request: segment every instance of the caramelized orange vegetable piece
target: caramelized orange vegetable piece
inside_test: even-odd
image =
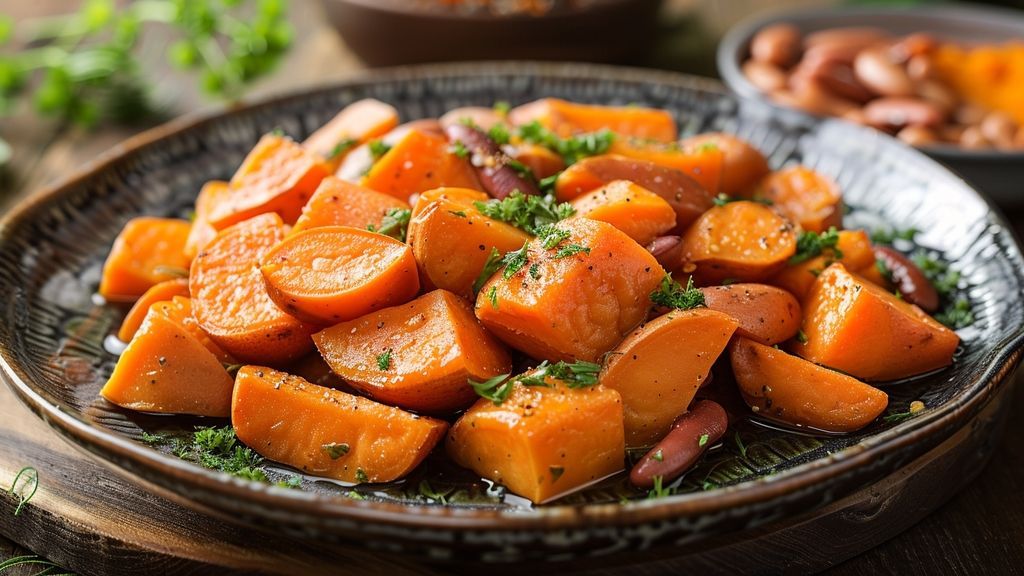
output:
[[[450,149],[447,139],[443,136],[412,129],[389,151],[375,163],[363,181],[364,186],[406,201],[413,194],[444,186],[479,189],[480,185],[473,168],[465,158],[461,158]]]
[[[442,199],[430,203],[411,220],[408,230],[408,241],[419,267],[423,285],[430,288],[442,288],[465,298],[474,298],[473,287],[493,249],[502,254],[521,248],[530,238],[528,234],[508,224],[483,216],[471,203]],[[424,204],[422,198],[416,208]]]
[[[249,365],[241,368],[236,377],[231,406],[231,420],[239,440],[267,459],[287,464],[305,472],[347,482],[388,482],[400,479],[417,467],[443,437],[448,427],[444,421],[416,415],[340,391],[315,385],[299,377],[265,367]]]
[[[620,471],[623,467],[624,443],[622,402],[618,393],[602,386],[572,389],[559,381],[547,377],[549,387],[516,385],[509,397],[500,406],[482,398],[455,423],[447,438],[447,452],[455,462],[484,477],[507,486],[511,491],[536,503],[549,501]]]
[[[363,99],[350,104],[341,110],[335,117],[313,133],[302,144],[304,148],[316,154],[325,161],[330,171],[336,170],[347,153],[358,145],[383,134],[397,126],[399,118],[397,110],[392,106],[374,99]]]
[[[687,273],[689,268],[695,268],[694,277],[700,284],[717,284],[727,279],[744,282],[761,281],[771,276],[783,267],[796,250],[796,236],[792,224],[766,206],[755,202],[737,201],[714,207],[701,216],[687,231],[682,240],[683,248],[683,270]]]
[[[817,365],[769,346],[739,337],[731,347],[731,365],[743,398],[755,413],[763,417],[798,426],[805,426],[829,432],[852,432],[869,424],[885,411],[889,401],[885,393],[852,377]]]
[[[767,282],[780,287],[791,293],[799,299],[803,299],[809,291],[818,275],[833,262],[842,262],[849,270],[858,270],[875,267],[875,261],[869,236],[864,230],[843,230],[838,233],[838,240],[836,246],[842,254],[838,257],[832,253],[815,257],[800,263],[785,266]]]
[[[676,214],[672,207],[658,195],[627,180],[617,180],[572,201],[577,216],[606,222],[613,225],[641,245],[645,245],[672,229],[676,223]]]
[[[560,222],[555,227],[566,235],[558,244],[545,249],[545,238],[534,239],[528,244],[523,265],[512,274],[507,266],[502,274],[495,274],[481,289],[476,302],[476,314],[487,328],[512,346],[535,358],[551,360],[579,360],[594,361],[611,349],[645,317],[650,306],[649,295],[659,284],[663,274],[662,268],[648,251],[610,224],[584,218],[575,218]]]
[[[210,337],[199,325],[192,312],[191,299],[184,296],[174,296],[169,300],[154,303],[149,310],[159,314],[175,322],[187,331],[223,364],[230,365],[237,364],[237,360],[216,343]]]
[[[395,209],[409,209],[409,204],[394,197],[329,176],[323,180],[303,209],[290,234],[295,234],[301,231],[322,226],[348,226],[367,230],[369,225],[378,226],[388,211]]]
[[[442,290],[435,290],[401,306],[382,309],[352,321],[339,324],[314,334],[313,339],[324,358],[334,371],[351,385],[377,400],[408,409],[427,412],[448,412],[468,407],[477,396],[466,379],[485,380],[511,370],[511,362],[504,348],[478,324],[467,303],[453,294]]]
[[[152,309],[120,357],[110,378],[99,394],[116,405],[138,411],[221,417],[229,415],[233,381],[220,361],[183,327],[173,320]]]
[[[757,185],[770,171],[766,158],[755,148],[746,141],[731,134],[715,132],[696,135],[683,139],[680,143],[681,148],[693,150],[708,146],[714,147],[721,151],[723,155],[719,191],[731,196],[749,197]]]
[[[535,121],[563,137],[578,133],[594,132],[605,129],[625,136],[670,143],[678,137],[674,117],[665,110],[632,106],[608,106],[581,104],[553,98],[547,98],[514,108],[509,114],[509,121],[515,125],[523,125]]]
[[[171,280],[167,280],[154,285],[143,294],[134,304],[124,319],[118,332],[117,337],[123,342],[130,341],[141,325],[152,304],[161,301],[169,300],[174,296],[188,296],[188,278],[176,278]]]
[[[796,298],[787,291],[771,286],[760,284],[733,284],[726,286],[718,286],[702,288],[707,308],[727,314],[738,322],[737,334],[767,345],[778,344],[796,336],[801,326],[802,317],[800,304]]]
[[[203,186],[196,200],[192,225],[185,244],[184,253],[190,260],[194,258],[198,252],[216,236],[218,230],[210,223],[209,218],[215,206],[222,202],[230,193],[229,182],[219,181],[210,181]]]
[[[189,284],[194,315],[200,326],[223,348],[243,361],[258,361],[270,364],[282,363],[300,356],[310,349],[312,327],[287,314],[274,303],[267,292],[258,264],[265,254],[285,238],[285,227],[277,213],[267,213],[242,222],[222,231],[196,258],[191,268]]]
[[[416,263],[411,248],[406,244],[387,236],[365,230],[343,226],[325,226],[304,231],[290,236],[272,248],[261,258],[260,269],[272,300],[290,315],[310,323],[331,324],[355,318],[378,309],[403,303],[414,297],[420,291]]]
[[[770,200],[778,210],[800,226],[805,231],[822,232],[833,226],[840,228],[842,224],[843,207],[841,194],[838,185],[829,178],[809,168],[802,166],[796,166],[771,173],[764,180],[755,195]]]
[[[444,131],[437,119],[422,119],[408,122],[398,126],[379,138],[372,139],[365,144],[362,144],[347,154],[335,173],[337,177],[348,182],[357,183],[361,182],[377,159],[372,145],[384,144],[388,147],[393,147],[411,131],[417,130],[444,137]]]
[[[419,213],[436,200],[446,199],[465,206],[474,206],[475,202],[485,202],[491,198],[483,191],[465,188],[443,187],[425,191],[417,195],[410,218],[415,219]]]
[[[294,223],[301,213],[303,207],[324,178],[330,173],[323,161],[289,138],[271,134],[262,137],[230,180],[229,186],[230,192],[212,208],[208,221],[219,230],[257,215],[274,211],[288,224]]]
[[[805,300],[803,330],[806,335],[806,343],[794,345],[795,351],[804,358],[868,381],[894,380],[928,372],[950,365],[959,341],[958,336],[917,307],[899,299],[891,293],[847,271],[843,264],[833,264],[820,275]]]
[[[108,300],[121,301],[132,301],[141,296],[154,285],[186,273],[191,260],[183,252],[191,225],[185,220],[148,217],[138,217],[129,221],[118,235],[104,264],[98,293]]]
[[[694,180],[713,195],[719,193],[724,160],[724,153],[716,147],[704,146],[693,149],[686,149],[674,144],[668,146],[650,142],[618,138],[612,144],[609,153],[650,162],[668,168],[679,170]]]
[[[637,328],[611,353],[599,379],[602,385],[617,391],[622,396],[627,447],[640,447],[654,444],[667,433],[676,419],[684,413],[716,360],[725,348],[737,327],[737,321],[723,313],[708,309],[672,310]]]

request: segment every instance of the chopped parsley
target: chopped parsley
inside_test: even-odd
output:
[[[659,449],[651,455],[652,459],[659,462],[663,462],[664,461],[663,450]]]
[[[615,137],[614,133],[606,129],[595,132],[576,135],[568,138],[562,138],[544,127],[536,120],[519,128],[519,136],[525,141],[540,145],[550,149],[560,155],[568,166],[583,158],[606,153],[610,149]]]
[[[290,475],[286,480],[278,481],[274,485],[281,488],[295,489],[299,489],[302,485],[302,477],[298,475]]]
[[[535,179],[532,169],[521,162],[507,156],[504,161],[505,165],[514,170],[519,175],[524,178]]]
[[[463,218],[467,218],[467,215],[465,211],[459,210],[457,211],[449,210],[449,213],[457,217]]]
[[[541,276],[539,270],[539,264],[535,263],[530,266],[529,271],[529,275],[534,279],[540,279]]]
[[[511,109],[511,104],[506,101],[496,101],[493,106],[493,109],[495,113],[502,117],[507,117]]]
[[[543,178],[538,181],[538,186],[542,193],[546,194],[550,194],[554,191],[559,175],[562,173],[560,172],[544,178]]]
[[[474,295],[478,294],[484,285],[497,270],[501,268],[503,260],[502,256],[496,248],[492,247],[490,254],[485,262],[484,266],[473,285],[473,291]]]
[[[496,405],[501,405],[510,395],[514,386],[514,382],[510,378],[510,374],[502,374],[479,383],[469,378],[468,382],[478,396],[490,400]]]
[[[709,439],[709,435],[707,434],[702,434],[699,438],[698,442],[698,446],[700,447],[704,447],[708,443]]]
[[[674,493],[674,489],[670,488],[664,486],[664,477],[659,475],[654,477],[653,480],[654,487],[649,491],[647,498],[650,499],[656,499],[672,495]]]
[[[242,479],[265,483],[270,482],[262,468],[263,458],[249,448],[240,444],[232,427],[227,426],[221,428],[205,427],[195,429],[191,443],[181,440],[176,441],[173,451],[176,456],[198,464],[206,468],[223,472]]]
[[[337,460],[342,456],[348,454],[350,450],[350,445],[347,443],[337,443],[333,442],[322,445],[322,450],[333,460]]]
[[[350,138],[346,138],[339,141],[332,149],[329,153],[327,159],[330,160],[334,160],[358,144],[358,140]]]
[[[808,342],[808,338],[805,332],[801,329],[796,333],[795,339],[801,344],[805,344]]]
[[[839,234],[836,228],[832,226],[827,231],[819,233],[811,232],[802,232],[797,240],[796,253],[787,261],[791,265],[795,265],[801,263],[818,256],[828,251],[831,253],[833,259],[841,259],[843,255],[837,246],[839,239]]]
[[[595,363],[583,361],[577,361],[570,363],[562,361],[547,366],[543,363],[538,368],[544,371],[545,375],[562,381],[570,388],[582,388],[592,386],[598,384],[598,376],[601,370],[601,365]]]
[[[505,255],[501,262],[504,267],[503,278],[507,279],[510,278],[527,264],[528,260],[528,252],[529,242],[526,242],[519,250],[513,251]]]
[[[369,478],[365,471],[361,467],[356,469],[356,481],[359,483],[365,483],[369,482]]]
[[[898,239],[913,242],[916,236],[919,232],[916,228],[910,228],[904,229],[879,229],[872,232],[870,236],[872,244],[891,245]]]
[[[886,282],[893,283],[893,278],[892,271],[889,267],[885,259],[881,258],[876,258],[875,266],[879,273]]]
[[[536,230],[537,236],[541,243],[542,247],[546,250],[553,249],[570,237],[570,232],[552,225],[546,225]]]
[[[561,381],[570,389],[577,389],[590,387],[597,384],[601,365],[594,363],[582,361],[576,361],[571,363],[562,361],[552,364],[544,361],[535,368],[516,377],[512,377],[508,374],[503,374],[481,382],[470,379],[468,381],[478,396],[491,400],[495,405],[500,405],[507,400],[516,384],[531,387],[550,387],[546,380],[548,377]]]
[[[392,348],[388,348],[376,357],[377,367],[382,371],[386,371],[391,367]]]
[[[437,502],[441,504],[447,504],[447,498],[454,490],[454,488],[448,488],[447,490],[439,492],[434,489],[426,479],[425,479],[420,482],[417,490],[420,495],[429,500]]]
[[[480,213],[490,218],[508,223],[531,234],[536,234],[541,227],[555,223],[573,215],[577,211],[568,203],[558,203],[553,195],[539,196],[522,194],[519,190],[515,190],[503,200],[493,199],[483,202],[474,202],[475,206]]]
[[[458,157],[463,159],[468,157],[470,152],[468,148],[464,144],[461,140],[457,140],[452,143],[449,149],[451,153]]]
[[[931,282],[940,296],[947,297],[956,290],[960,280],[960,274],[958,271],[950,270],[947,263],[939,259],[937,255],[923,251],[917,251],[910,257],[914,263]]]
[[[491,127],[487,132],[488,137],[493,141],[500,146],[510,143],[511,135],[507,126],[504,124],[499,123]]]
[[[723,193],[718,193],[712,200],[715,206],[724,206],[729,203],[743,201],[750,201],[770,206],[775,203],[770,199],[762,197],[756,197],[749,199],[731,197]]]
[[[147,432],[143,431],[141,438],[142,442],[152,445],[161,444],[165,441],[165,437],[161,435],[157,434],[151,434]]]
[[[660,288],[650,294],[650,300],[656,305],[683,310],[706,306],[703,292],[699,289],[694,287],[692,275],[688,280],[686,287],[684,288],[672,278],[671,274],[666,274],[662,280]]]
[[[969,302],[964,298],[959,298],[948,306],[940,313],[935,315],[935,319],[941,323],[952,329],[959,329],[967,326],[973,323],[974,319]]]
[[[557,250],[554,256],[555,259],[559,259],[569,257],[581,253],[590,254],[591,248],[576,244],[570,244],[562,247]]]
[[[369,231],[392,237],[405,243],[407,235],[407,230],[411,217],[411,210],[402,208],[391,208],[383,218],[379,226],[371,224],[367,227]]]
[[[383,142],[382,140],[373,140],[368,143],[369,151],[375,163],[378,160],[391,150],[392,146]]]
[[[488,292],[488,298],[490,303],[493,308],[498,309],[498,302],[497,287],[492,285]]]

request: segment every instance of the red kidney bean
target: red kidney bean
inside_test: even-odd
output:
[[[451,142],[460,142],[468,149],[471,163],[475,169],[483,187],[494,198],[503,199],[516,190],[527,195],[540,195],[539,188],[532,178],[521,174],[510,166],[511,159],[501,150],[500,146],[480,130],[457,122],[446,127],[445,132]]]
[[[900,39],[891,46],[890,51],[894,60],[898,62],[909,62],[911,59],[925,56],[937,47],[938,41],[933,37],[925,33],[915,33]]]
[[[672,271],[679,267],[682,260],[682,246],[681,237],[668,235],[656,238],[645,247],[666,270]]]
[[[946,114],[940,107],[933,103],[916,98],[891,97],[877,99],[870,102],[864,107],[864,114],[870,125],[880,128],[893,127],[897,128],[908,125],[937,126],[945,120]]]
[[[850,100],[861,103],[867,102],[872,96],[871,92],[860,83],[854,73],[852,66],[844,63],[832,63],[825,66],[818,77],[819,82],[838,96]]]
[[[891,248],[883,246],[873,248],[875,258],[882,261],[889,271],[893,283],[905,300],[928,312],[935,312],[939,305],[939,295],[932,284],[914,262],[901,253]]]
[[[749,81],[757,88],[762,91],[766,92],[782,88],[786,85],[787,79],[786,73],[782,69],[772,64],[753,60],[749,60],[742,65],[742,71]]]
[[[866,87],[875,93],[885,96],[909,96],[915,94],[914,85],[905,68],[891,59],[888,51],[880,48],[870,48],[860,52],[854,60],[853,67],[857,79]]]
[[[938,136],[930,129],[926,127],[911,125],[904,128],[897,133],[897,137],[908,144],[917,147],[932,144],[938,141]]]
[[[793,64],[800,55],[801,37],[800,31],[794,26],[787,24],[774,24],[766,27],[756,33],[751,42],[751,55],[754,60],[784,68]]]
[[[939,106],[948,113],[952,111],[957,105],[957,99],[954,93],[940,83],[932,80],[922,80],[917,83],[916,90],[917,95],[923,99],[935,104]]]
[[[994,111],[987,114],[979,126],[980,130],[985,139],[994,144],[999,148],[1006,149],[1013,147],[1013,143],[1017,130],[1017,126],[1013,119],[1007,114],[999,111]]]
[[[960,135],[958,142],[961,147],[967,149],[980,149],[989,148],[991,144],[984,136],[979,126],[967,126]]]
[[[690,410],[679,418],[665,437],[640,459],[630,472],[630,480],[633,485],[642,488],[651,488],[654,484],[654,478],[659,476],[668,481],[682,475],[695,464],[702,454],[724,435],[728,426],[728,415],[718,403],[708,400],[700,400],[691,405]]]
[[[888,39],[889,35],[884,29],[869,27],[846,27],[828,29],[808,34],[804,42],[808,48],[826,45],[837,46],[849,46],[861,49]]]

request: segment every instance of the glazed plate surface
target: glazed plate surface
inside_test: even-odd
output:
[[[327,541],[360,539],[369,545],[423,557],[503,561],[561,559],[695,543],[707,537],[746,530],[823,506],[890,474],[948,438],[993,399],[1017,364],[1024,333],[1024,262],[1006,224],[974,190],[926,156],[874,131],[834,121],[790,127],[725,95],[716,83],[673,74],[620,68],[534,63],[483,63],[386,70],[350,82],[198,118],[187,118],[139,136],[8,214],[0,229],[0,293],[6,294],[0,324],[0,354],[4,378],[36,413],[75,443],[152,489],[230,518]],[[175,458],[168,443],[152,446],[141,441],[143,431],[174,436],[199,425],[222,425],[227,422],[139,415],[114,407],[96,395],[117,360],[103,342],[115,331],[125,310],[94,299],[102,262],[116,234],[127,220],[138,215],[186,216],[203,182],[228,178],[261,134],[279,128],[300,140],[352,101],[370,96],[396,105],[405,120],[437,116],[452,107],[510,101],[513,105],[545,96],[605,104],[637,103],[671,110],[684,134],[715,130],[737,133],[765,151],[774,167],[801,162],[833,176],[843,187],[851,226],[918,228],[918,243],[941,254],[960,272],[976,321],[961,331],[962,345],[953,367],[914,381],[889,385],[890,412],[904,412],[912,400],[924,400],[928,410],[904,423],[879,421],[853,436],[823,436],[776,429],[750,419],[728,382],[718,381],[716,395],[736,417],[723,442],[677,484],[677,495],[650,500],[616,477],[548,506],[535,507],[434,457],[402,484],[358,488],[363,500],[349,497],[351,487],[305,477],[301,491],[244,482]],[[287,477],[292,471],[270,467],[272,480]]]

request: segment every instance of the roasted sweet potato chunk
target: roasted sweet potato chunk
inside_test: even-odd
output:
[[[737,334],[767,345],[778,344],[796,336],[801,326],[802,315],[799,301],[787,291],[771,286],[761,284],[747,283],[707,287],[701,289],[707,307],[727,314],[738,322]]]
[[[386,215],[393,210],[409,209],[409,205],[403,201],[385,194],[329,176],[325,178],[304,207],[290,234],[295,234],[304,230],[324,226],[348,226],[365,230],[371,225],[378,226]]]
[[[804,230],[816,232],[822,232],[832,227],[841,228],[843,211],[842,198],[838,185],[831,179],[809,168],[802,166],[797,166],[771,173],[764,180],[755,195],[771,201],[776,208]]]
[[[120,301],[132,301],[143,295],[151,287],[161,282],[172,279],[187,272],[190,261],[183,251],[191,227],[185,220],[147,217],[138,217],[129,221],[118,235],[104,264],[99,290],[100,295],[109,300]]]
[[[677,138],[677,131],[674,119],[668,111],[637,106],[608,106],[581,104],[553,98],[546,98],[515,108],[509,112],[509,121],[516,125],[520,125],[535,121],[563,137],[579,133],[595,132],[603,129],[607,129],[624,136],[669,143]]]
[[[573,200],[572,204],[576,211],[577,216],[605,222],[613,225],[641,245],[645,245],[672,229],[676,223],[676,213],[668,203],[659,196],[627,180],[617,180]]]
[[[334,118],[310,135],[303,143],[303,147],[316,154],[323,159],[331,172],[337,169],[346,154],[358,145],[383,134],[397,126],[399,118],[397,110],[392,106],[374,99],[364,99],[352,103],[341,110]]]
[[[440,187],[457,187],[479,189],[480,185],[475,172],[468,159],[461,157],[452,149],[444,136],[417,130],[411,130],[374,164],[362,182],[365,186],[407,202],[412,194]]]

